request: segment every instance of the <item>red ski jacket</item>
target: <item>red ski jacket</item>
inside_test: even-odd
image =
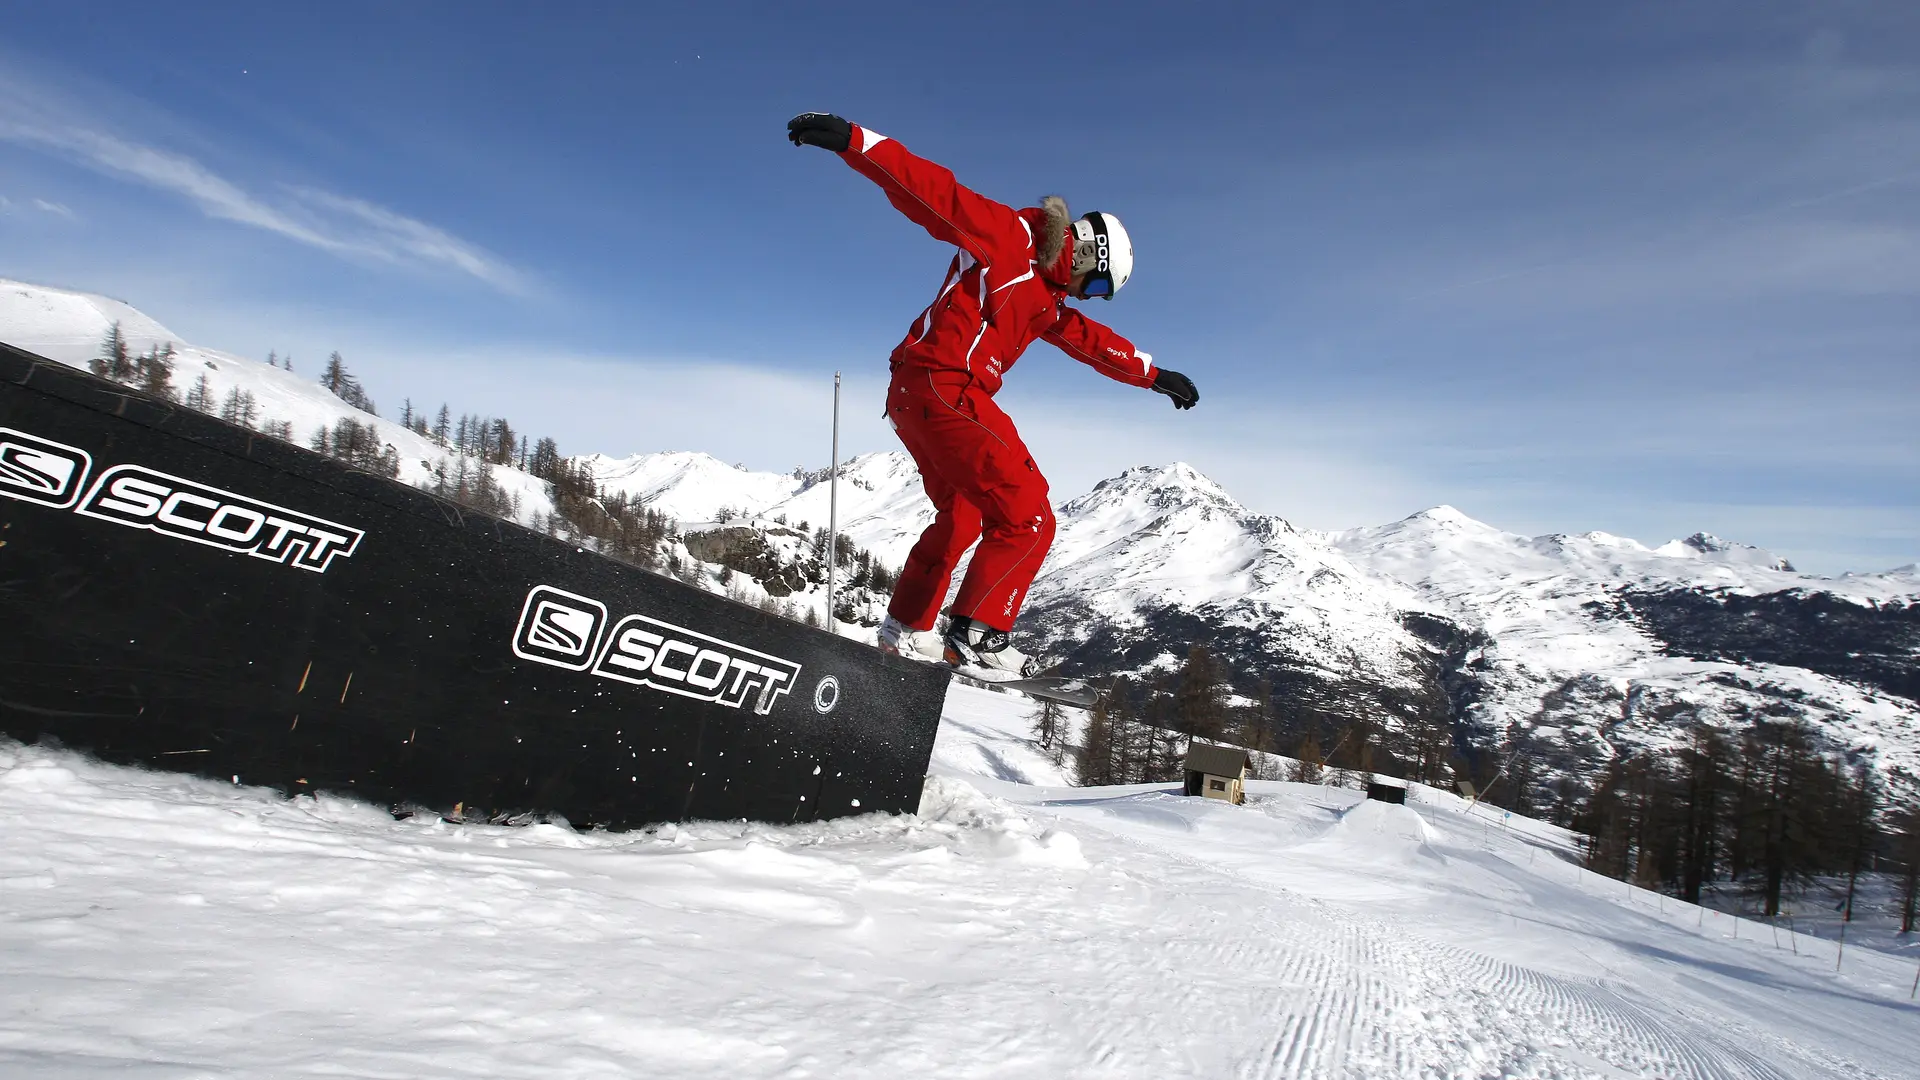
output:
[[[1149,354],[1134,347],[1127,339],[1064,303],[1071,274],[1071,245],[1062,244],[1060,254],[1047,266],[1038,266],[1038,239],[1046,226],[1047,212],[1036,207],[1017,211],[962,187],[948,169],[911,153],[896,141],[854,124],[848,149],[840,154],[849,165],[879,185],[895,207],[937,239],[958,247],[937,297],[916,320],[889,360],[895,371],[904,365],[969,372],[988,395],[998,392],[1004,373],[1038,337],[1113,379],[1147,389],[1158,373]]]

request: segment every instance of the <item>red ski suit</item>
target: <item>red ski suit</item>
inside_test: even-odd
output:
[[[1116,380],[1147,389],[1158,373],[1149,354],[1064,303],[1071,274],[1071,244],[1063,244],[1049,266],[1038,265],[1038,242],[1049,215],[1039,207],[1016,211],[959,185],[950,170],[912,154],[898,142],[855,125],[843,160],[880,186],[895,207],[937,239],[959,247],[939,292],[892,353],[887,416],[915,461],[938,514],[911,551],[890,601],[890,614],[918,631],[931,629],[955,567],[969,546],[980,541],[950,612],[1009,630],[1050,547],[1056,529],[1046,484],[1012,422],[993,400],[1005,373],[1037,337]]]

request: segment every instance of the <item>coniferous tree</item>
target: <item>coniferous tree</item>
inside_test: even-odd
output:
[[[187,407],[203,412],[212,412],[215,408],[212,398],[211,388],[206,375],[202,372],[187,392],[184,403]]]
[[[1141,719],[1128,697],[1123,694],[1116,696],[1112,707],[1114,760],[1113,771],[1116,783],[1133,784],[1148,782],[1152,765],[1152,727]]]
[[[1064,757],[1066,728],[1066,718],[1064,709],[1059,703],[1050,699],[1040,699],[1032,716],[1034,738],[1039,748],[1055,766],[1060,765]]]
[[[1217,741],[1223,736],[1226,725],[1226,696],[1230,690],[1222,667],[1204,645],[1195,644],[1190,647],[1187,659],[1179,674],[1179,688],[1176,700],[1175,725],[1188,734],[1209,741]]]
[[[321,384],[332,393],[344,400],[355,384],[344,363],[343,357],[336,351],[331,354],[320,378]]]
[[[1910,809],[1900,817],[1894,839],[1894,852],[1901,870],[1899,878],[1901,917],[1900,934],[1905,935],[1916,931],[1916,918],[1920,916],[1920,810]]]
[[[1184,757],[1189,738],[1175,729],[1153,727],[1144,729],[1146,756],[1140,782],[1165,783],[1182,779],[1184,775]]]
[[[1699,903],[1704,885],[1713,880],[1725,810],[1724,774],[1728,765],[1728,753],[1725,741],[1718,731],[1697,721],[1691,730],[1689,742],[1680,755],[1681,782],[1683,786],[1680,897],[1690,903]]]
[[[338,398],[363,411],[377,415],[377,408],[358,381],[348,370],[340,353],[336,350],[330,356],[320,380],[323,385]]]
[[[89,362],[89,369],[93,374],[119,381],[126,381],[132,376],[133,368],[130,348],[122,330],[121,321],[115,320],[111,324],[101,343],[99,355]]]
[[[153,396],[166,400],[176,400],[177,393],[171,381],[174,369],[174,361],[177,356],[173,343],[169,342],[162,347],[157,346],[139,359],[136,365],[136,374],[141,389]]]
[[[537,441],[528,461],[527,470],[530,474],[551,484],[559,481],[561,474],[562,459],[558,451],[557,445],[553,439],[543,437]]]
[[[1089,711],[1082,741],[1076,752],[1076,779],[1081,786],[1106,786],[1116,783],[1114,772],[1114,720],[1109,694],[1098,697]]]
[[[1294,751],[1295,762],[1288,769],[1286,780],[1298,783],[1319,784],[1324,780],[1323,752],[1317,737],[1311,733],[1304,735]]]
[[[1843,903],[1843,921],[1852,922],[1859,876],[1866,867],[1869,856],[1879,838],[1876,824],[1881,794],[1877,777],[1871,768],[1863,765],[1855,769],[1852,775],[1841,779],[1842,799],[1835,818],[1842,835],[1837,837],[1846,851],[1847,889]]]
[[[218,414],[223,420],[245,426],[252,427],[259,417],[257,403],[251,392],[236,388],[230,390],[222,402]]]
[[[488,425],[491,445],[492,455],[489,460],[496,465],[512,466],[519,459],[518,437],[505,418],[493,419]]]
[[[450,434],[450,415],[448,406],[443,403],[438,412],[431,431],[433,437],[444,445],[448,442]]]

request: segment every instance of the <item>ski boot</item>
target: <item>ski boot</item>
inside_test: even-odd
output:
[[[918,640],[921,632],[901,622],[890,614],[885,617],[876,634],[876,645],[883,653],[917,659],[929,659],[921,653]]]
[[[943,655],[945,662],[970,677],[985,681],[1002,682],[1020,680],[1033,673],[1034,661],[1013,647],[1008,632],[995,629],[980,621],[962,616],[953,616],[944,639]]]

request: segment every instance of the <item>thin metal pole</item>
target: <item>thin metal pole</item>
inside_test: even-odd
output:
[[[837,496],[838,440],[841,390],[841,373],[836,371],[834,375],[832,442],[829,483],[830,491],[829,530],[827,553],[828,566],[826,595],[827,609],[824,624],[828,632],[834,632],[834,621],[837,550]]]

